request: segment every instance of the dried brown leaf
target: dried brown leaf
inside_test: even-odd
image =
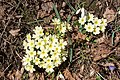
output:
[[[4,9],[1,5],[0,8],[0,18],[1,20],[3,15],[4,17]]]
[[[103,58],[105,58],[110,54],[111,54],[110,50],[111,52],[110,48],[111,49],[108,45],[104,44],[99,44],[99,45],[92,47],[91,52],[92,50],[93,60],[95,61],[99,60]]]
[[[104,18],[106,18],[108,23],[114,21],[114,20],[116,16],[115,14],[117,13],[112,9],[111,9],[108,7],[107,7],[103,15]]]
[[[21,80],[22,75],[20,71],[19,72],[18,68],[15,74],[15,79],[17,80]]]
[[[67,68],[63,71],[65,78],[65,79],[70,80],[75,80],[72,76],[72,75],[68,69]]]
[[[72,74],[75,79],[76,80],[82,80],[78,77],[79,76],[74,73],[72,73]]]
[[[33,73],[29,73],[29,80],[34,80],[35,76]]]
[[[45,2],[47,3],[42,3],[41,7],[42,9],[43,10],[48,11],[49,14],[50,12],[53,8],[53,2]]]
[[[9,33],[13,36],[15,36],[19,34],[17,33],[21,30],[19,29],[17,29],[15,30],[10,30]]]

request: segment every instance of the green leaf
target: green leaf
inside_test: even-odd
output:
[[[70,3],[65,0],[66,4],[74,11],[75,14],[76,11]]]
[[[100,76],[98,76],[97,75],[96,80],[102,80]]]
[[[59,13],[55,5],[56,4],[53,4],[53,8],[55,11],[57,18],[61,20]]]
[[[72,16],[70,15],[68,15],[67,20],[68,23],[70,21]]]
[[[70,64],[72,61],[73,53],[73,49],[71,47],[70,50],[70,56],[69,54],[70,58]]]
[[[114,45],[114,42],[115,32],[112,32],[112,45]]]

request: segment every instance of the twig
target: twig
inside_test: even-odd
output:
[[[5,72],[11,65],[12,64],[8,65],[4,71],[2,72]]]
[[[11,18],[19,6],[22,0],[20,0],[17,6],[8,20],[3,31],[0,36],[0,39],[2,37],[9,23]]]

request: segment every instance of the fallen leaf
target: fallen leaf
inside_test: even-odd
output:
[[[3,15],[4,17],[4,9],[1,5],[0,8],[0,18],[1,20]]]
[[[22,75],[20,71],[19,72],[18,68],[15,74],[15,79],[17,80],[21,80]]]
[[[105,35],[103,35],[103,36],[97,39],[96,41],[99,45],[100,44],[105,42]]]
[[[107,7],[103,15],[104,18],[106,18],[108,23],[114,21],[114,20],[116,16],[115,14],[117,13],[112,9],[111,9],[108,7]]]
[[[53,8],[53,2],[45,2],[47,3],[42,3],[41,6],[42,10],[47,11],[48,11],[49,14],[50,12]]]
[[[29,73],[29,80],[34,80],[35,76],[33,73]]]
[[[43,10],[39,10],[37,14],[37,19],[45,17],[49,15],[46,11]]]
[[[93,57],[93,61],[97,61],[101,59],[106,58],[110,53],[111,55],[111,47],[107,46],[109,45],[104,44],[100,44],[95,46],[93,45],[91,49],[92,53],[91,51]]]
[[[74,73],[72,73],[72,74],[75,79],[76,80],[82,80],[78,77],[79,76]]]
[[[75,80],[72,76],[72,75],[68,69],[67,68],[63,71],[65,78],[65,79],[70,80]]]
[[[9,33],[13,36],[15,36],[19,34],[17,33],[21,30],[19,29],[17,29],[15,30],[10,30]]]

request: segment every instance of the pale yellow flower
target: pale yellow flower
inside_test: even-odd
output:
[[[46,72],[51,73],[55,70],[52,69],[54,68],[53,63],[50,63],[46,65],[47,67],[46,68]]]
[[[60,53],[61,51],[61,47],[56,45],[55,49],[53,50],[56,52]]]
[[[30,71],[30,73],[34,73],[32,72],[35,71],[34,66],[32,65],[26,65],[25,68],[27,71]]]
[[[89,23],[85,25],[85,28],[87,32],[93,32],[94,28],[93,24],[91,23]]]
[[[107,26],[107,19],[103,19],[102,17],[101,22],[101,26]]]
[[[60,20],[61,19],[54,18],[53,20],[52,18],[52,23],[50,24],[55,25],[59,25],[61,23]]]
[[[30,63],[32,59],[27,55],[25,57],[24,56],[22,60],[23,64],[24,65],[30,64]]]
[[[78,22],[82,25],[84,25],[86,21],[86,16],[79,18]]]
[[[88,22],[92,21],[93,23],[94,15],[89,13],[88,16]]]
[[[35,65],[41,64],[40,63],[40,59],[38,57],[34,57],[36,58],[32,61],[36,64]]]
[[[45,50],[41,50],[40,54],[40,58],[43,58],[48,56],[48,50],[44,49]]]
[[[66,31],[66,25],[63,23],[61,23],[58,27],[57,25],[59,31],[61,32],[59,33],[65,33]]]
[[[96,17],[96,19],[95,17],[93,21],[94,25],[95,26],[100,26],[101,24],[101,20]]]
[[[33,30],[36,35],[43,36],[44,35],[43,30],[41,26],[39,28],[38,26],[34,28],[36,29],[34,30]]]
[[[55,66],[59,66],[60,63],[61,65],[61,59],[59,58],[55,58],[53,61],[53,62]]]
[[[38,49],[39,48],[43,49],[45,44],[46,43],[42,40],[44,39],[39,39],[39,40],[35,42],[36,48]]]
[[[100,28],[98,27],[94,27],[93,34],[97,35],[98,34],[100,33]]]
[[[26,37],[28,42],[29,41],[31,40],[31,35],[29,34],[28,33]]]
[[[59,43],[59,45],[63,50],[67,44],[67,42],[62,39],[61,39]]]
[[[29,40],[28,45],[29,45],[29,49],[30,48],[36,47],[35,46],[34,40]]]
[[[106,28],[106,27],[101,25],[100,28],[101,31],[104,32]]]
[[[25,39],[23,42],[24,49],[27,49],[29,45],[28,44]]]
[[[36,54],[36,51],[32,50],[27,50],[26,53],[32,58],[34,58]]]

